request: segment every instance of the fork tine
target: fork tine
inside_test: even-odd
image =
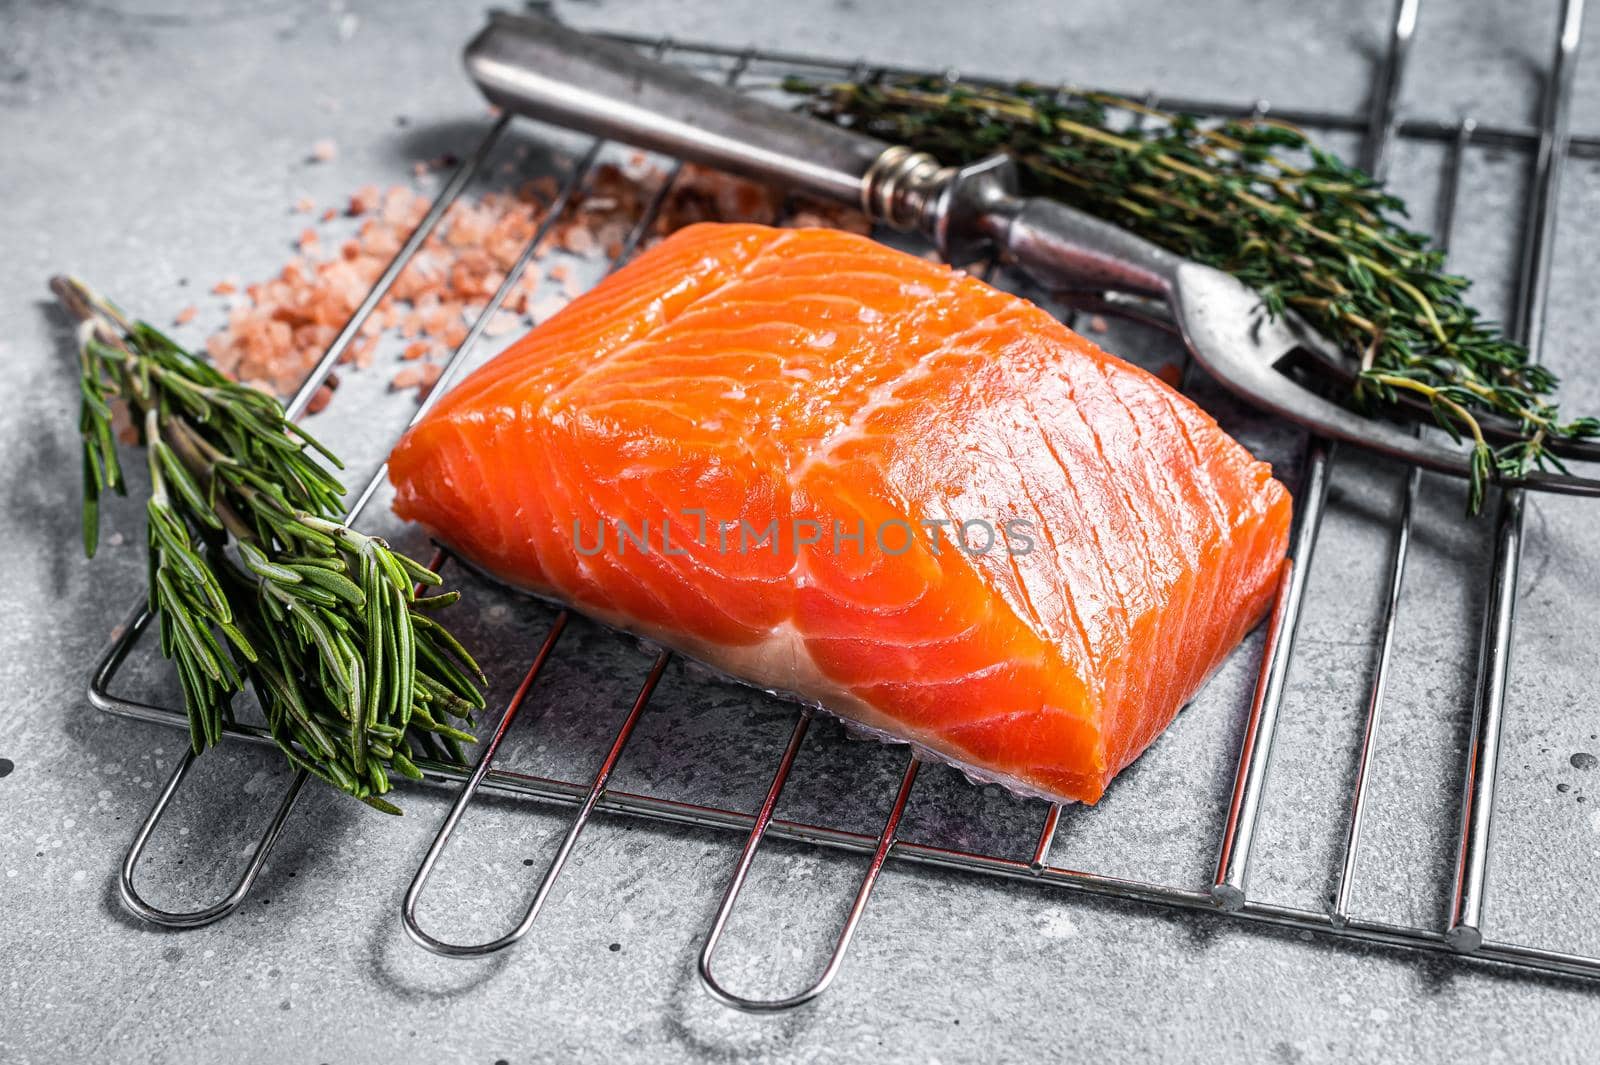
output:
[[[1333,357],[1321,348],[1307,347],[1302,349],[1308,355],[1302,367],[1317,379],[1337,387],[1348,388],[1354,386],[1359,378],[1352,361],[1340,355]],[[1587,462],[1600,462],[1600,441],[1557,437],[1546,441],[1546,449],[1559,458]],[[1527,434],[1511,420],[1497,413],[1474,413],[1486,438],[1496,444],[1516,443],[1527,439]],[[1409,393],[1403,393],[1393,398],[1393,404],[1415,424],[1433,425],[1434,419],[1430,406],[1422,397]]]
[[[1398,424],[1366,417],[1320,396],[1275,371],[1267,371],[1256,384],[1241,387],[1226,379],[1221,382],[1250,402],[1310,429],[1313,433],[1439,473],[1464,478],[1472,476],[1471,454],[1429,438],[1415,436]],[[1494,475],[1494,482],[1501,486],[1570,495],[1600,496],[1600,479],[1534,469],[1521,476]]]
[[[1327,344],[1293,315],[1268,316],[1257,293],[1223,272],[1188,262],[1178,268],[1170,298],[1176,320],[1197,362],[1223,386],[1259,409],[1298,424],[1316,436],[1369,450],[1429,470],[1466,479],[1473,473],[1471,454],[1436,440],[1416,436],[1399,424],[1367,417],[1311,391],[1275,368],[1283,356],[1297,348]],[[1520,477],[1496,476],[1495,481],[1502,486],[1575,495],[1600,496],[1600,480],[1534,470]]]

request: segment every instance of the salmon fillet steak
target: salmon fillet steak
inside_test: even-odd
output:
[[[1285,556],[1291,506],[1286,489],[1203,411],[1152,375],[1104,352],[1032,304],[951,269],[842,232],[705,224],[680,231],[598,285],[463,381],[402,439],[390,459],[397,509],[492,575],[679,650],[746,681],[827,709],[1025,794],[1091,802],[1146,748],[1268,609]]]

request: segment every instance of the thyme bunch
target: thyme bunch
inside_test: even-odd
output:
[[[333,454],[288,419],[276,398],[229,379],[145,322],[131,322],[113,305],[73,279],[55,278],[51,288],[79,325],[84,547],[91,557],[98,546],[99,502],[106,492],[127,492],[114,426],[114,402],[125,404],[148,464],[147,537],[149,608],[159,621],[161,650],[177,667],[196,754],[219,742],[236,694],[252,686],[274,740],[290,762],[385,813],[400,813],[387,799],[392,774],[420,779],[414,757],[460,761],[475,711],[483,707],[484,678],[467,650],[431,615],[458,599],[455,592],[423,596],[420,589],[441,583],[430,569],[339,520],[344,488],[324,464],[341,465]]]
[[[1071,93],[1025,84],[1006,89],[924,78],[885,77],[863,83],[785,80],[812,115],[930,153],[945,164],[961,164],[1004,151],[1016,160],[1025,192],[1058,198],[1181,255],[1231,274],[1260,293],[1270,314],[1292,309],[1348,353],[1356,367],[1352,400],[1365,407],[1400,403],[1402,392],[1420,398],[1453,438],[1470,437],[1474,463],[1469,509],[1478,510],[1486,483],[1496,473],[1514,477],[1545,466],[1561,469],[1560,443],[1600,435],[1600,420],[1588,417],[1565,420],[1552,397],[1558,380],[1467,302],[1469,280],[1445,271],[1443,253],[1403,223],[1406,207],[1374,178],[1314,145],[1296,127],[1260,119],[1205,121],[1106,93]],[[1485,418],[1513,428],[1520,438],[1495,448],[1484,436]]]

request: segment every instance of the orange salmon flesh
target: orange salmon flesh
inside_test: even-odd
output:
[[[390,460],[398,514],[425,527],[469,561],[519,587],[557,598],[604,622],[644,635],[763,688],[789,693],[1027,794],[1091,802],[1155,738],[1266,611],[1286,556],[1289,493],[1207,414],[1155,377],[1104,352],[1034,305],[961,273],[844,232],[706,224],[683,229],[608,278],[462,382],[401,440]]]

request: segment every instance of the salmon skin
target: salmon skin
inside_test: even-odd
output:
[[[953,270],[841,231],[704,224],[682,230],[610,277],[466,379],[401,440],[390,459],[397,509],[484,570],[621,628],[652,638],[764,689],[787,693],[1029,795],[1089,802],[1158,735],[1266,610],[1285,559],[1291,505],[1285,488],[1205,413],[1155,377],[1102,351],[1032,304]]]

